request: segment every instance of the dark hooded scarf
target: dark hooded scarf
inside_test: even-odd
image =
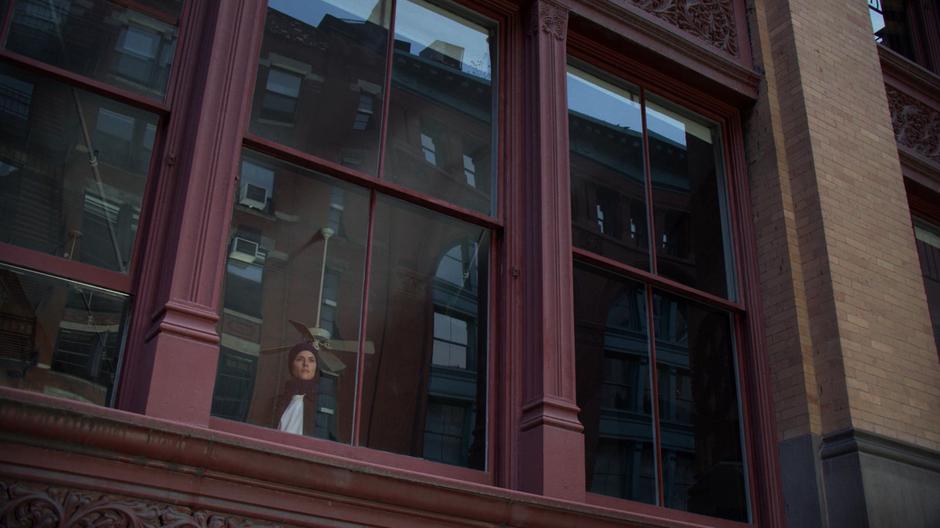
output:
[[[303,342],[296,345],[289,351],[287,359],[287,368],[290,375],[277,399],[273,421],[273,427],[278,430],[282,416],[291,402],[294,395],[304,394],[303,417],[303,435],[312,437],[315,429],[320,371],[320,358],[313,344],[309,342]],[[301,380],[294,377],[292,369],[293,362],[301,351],[310,351],[317,360],[314,376],[312,380]]]

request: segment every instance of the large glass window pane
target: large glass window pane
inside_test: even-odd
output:
[[[389,4],[383,0],[269,0],[251,115],[250,131],[260,136],[366,173],[375,174],[377,167],[386,63]]]
[[[615,86],[576,69],[568,69],[568,90],[572,228],[572,242],[576,246],[644,270],[650,270],[641,102],[638,90]]]
[[[665,507],[746,522],[748,517],[736,370],[731,320],[728,313],[691,302],[669,294],[654,291],[653,312],[658,380],[660,427],[665,501]]]
[[[1,385],[109,406],[117,374],[129,304],[127,296],[86,285],[6,265],[0,264],[0,379]]]
[[[657,502],[653,416],[645,292],[641,284],[615,277],[576,263],[574,271],[577,399],[580,410],[579,418],[584,426],[587,488],[591,492],[654,504]]]
[[[940,226],[916,218],[914,222],[916,241],[930,314],[937,347],[940,351]]]
[[[0,64],[0,197],[0,241],[125,273],[130,262],[139,219],[142,196],[152,155],[158,120],[157,116],[8,65]]]
[[[721,158],[720,132],[717,126],[691,113],[650,95],[646,108],[655,221],[654,241],[656,248],[658,273],[671,279],[722,297],[733,297],[730,269],[730,241],[727,230],[725,186]]]
[[[177,41],[177,28],[174,24],[180,9],[180,2],[148,1],[147,14],[102,0],[87,1],[67,0],[17,0],[6,46],[9,50],[148,96],[162,97],[165,93]]]
[[[395,21],[395,40],[385,173],[388,179],[463,207],[493,215],[495,206],[494,147],[494,80],[495,32],[492,26],[475,22],[420,0],[398,0]]]
[[[369,194],[363,189],[247,150],[243,155],[230,235],[220,327],[221,347],[212,411],[216,416],[342,442],[351,442],[368,218]],[[314,379],[306,379],[303,372],[295,369],[294,360],[305,355],[317,364],[307,372]],[[298,408],[290,404],[296,399],[304,403]]]
[[[361,442],[365,446],[477,469],[484,469],[486,433],[486,350],[489,231],[380,195],[377,202],[370,288],[362,407]]]

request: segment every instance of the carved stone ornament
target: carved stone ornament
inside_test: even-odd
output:
[[[890,86],[886,86],[886,91],[897,143],[923,156],[940,165],[940,113],[922,102]]]
[[[734,56],[738,56],[738,50],[736,22],[732,0],[629,0],[636,6],[676,26],[682,30],[703,39],[718,48],[725,51]]]
[[[246,528],[278,526],[274,524],[222,514],[159,503],[86,491],[29,485],[18,483],[0,482],[0,526],[30,528],[156,528],[160,527],[177,528]]]
[[[552,36],[559,41],[565,40],[567,33],[568,11],[563,7],[544,1],[538,1],[532,10],[530,24],[530,34],[540,30],[541,31]]]

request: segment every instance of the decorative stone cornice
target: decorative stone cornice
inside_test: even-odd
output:
[[[924,102],[913,97],[890,85],[886,85],[886,92],[893,125],[898,145],[908,149],[940,166],[940,113]]]
[[[658,512],[616,511],[584,503],[573,503],[483,484],[438,477],[212,430],[2,387],[0,391],[0,526],[119,528],[129,527],[230,528],[292,524],[338,526],[504,526],[550,528],[648,528],[678,525]],[[698,522],[682,526],[706,526]]]
[[[636,6],[673,25],[684,31],[702,39],[716,47],[734,56],[738,55],[738,48],[736,21],[732,0],[629,0]]]
[[[155,502],[82,490],[0,481],[0,525],[5,526],[72,528],[71,527],[148,528],[170,527],[177,528],[241,528],[275,526],[271,523]]]

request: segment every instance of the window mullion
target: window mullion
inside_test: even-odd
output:
[[[652,286],[646,285],[645,290],[647,309],[647,325],[649,353],[649,363],[651,400],[651,407],[653,415],[653,420],[655,449],[657,505],[665,506],[664,488],[665,490],[664,480],[660,418],[658,376],[658,371],[656,359],[656,339],[654,319],[654,310]]]
[[[356,383],[353,407],[353,418],[351,439],[354,446],[361,445],[360,433],[361,429],[360,425],[362,412],[363,385],[364,381],[365,349],[368,318],[368,306],[372,260],[374,244],[374,232],[377,196],[377,192],[373,189],[370,193],[369,213],[366,241],[367,239],[364,267],[364,272],[360,321],[360,329],[358,338]]]
[[[652,183],[651,178],[651,165],[647,122],[646,101],[646,89],[640,86],[641,119],[642,125],[643,159],[643,165],[646,195],[647,231],[647,239],[649,247],[650,269],[653,276],[658,274],[656,233]]]
[[[172,101],[174,112],[168,121],[164,156],[155,176],[161,182],[173,181],[177,192],[171,193],[166,182],[157,190],[140,272],[138,305],[128,345],[129,352],[117,403],[122,408],[196,424],[208,424],[213,392],[204,382],[215,377],[219,335],[217,328],[221,283],[219,272],[224,266],[235,179],[243,130],[242,126],[256,40],[252,32],[219,29],[251,26],[260,14],[259,6],[249,2],[233,2],[211,6],[194,3],[187,15],[195,18],[181,36],[178,75],[186,77]],[[212,42],[200,42],[201,31],[213,34]],[[191,89],[204,89],[204,97],[193,97]]]

